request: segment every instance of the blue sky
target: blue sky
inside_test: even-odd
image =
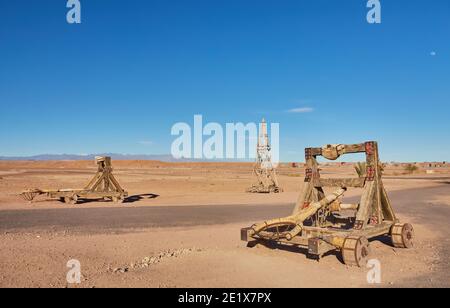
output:
[[[173,124],[180,121],[192,123],[194,114],[202,114],[207,122],[255,122],[264,117],[280,124],[282,161],[303,160],[303,147],[334,143],[352,143],[378,139],[383,160],[411,161],[450,160],[450,2],[446,0],[382,0],[382,25],[371,25],[366,22],[367,0],[332,1],[328,0],[208,0],[166,0],[156,1],[82,0],[82,25],[71,25],[66,22],[66,0],[44,0],[12,1],[0,0],[0,155],[19,156],[47,153],[95,153],[104,152],[146,154],[167,154],[174,137],[169,134]],[[288,112],[303,108],[310,112]]]

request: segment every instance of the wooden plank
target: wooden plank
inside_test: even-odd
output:
[[[397,221],[397,219],[391,203],[386,190],[383,183],[381,182],[380,181],[381,197],[382,209],[384,217],[387,220],[393,221]]]
[[[111,181],[115,187],[116,190],[120,192],[123,192],[124,191],[122,187],[121,187],[119,183],[116,179],[113,174],[110,174],[109,177]]]
[[[278,243],[288,244],[307,247],[308,245],[308,238],[299,236],[295,237],[290,241],[286,239],[272,239],[273,235],[273,234],[265,232],[262,232],[258,235],[252,237],[257,240],[259,239],[269,241],[274,241]]]
[[[368,239],[387,234],[389,234],[391,229],[394,224],[394,222],[390,221],[386,221],[381,224],[374,226],[369,226],[365,228],[366,229],[360,231],[356,231],[351,234],[353,236],[364,236]]]
[[[357,213],[356,218],[357,223],[355,225],[361,224],[358,226],[361,228],[365,228],[371,214],[372,207],[372,203],[376,189],[376,182],[372,181],[373,182],[368,182],[366,183],[366,187],[361,200],[360,207]]]
[[[92,190],[92,186],[96,183],[97,183],[100,178],[101,178],[102,175],[99,171],[88,184],[89,185],[86,185],[85,189],[88,190]]]
[[[321,156],[322,154],[322,148],[310,148],[310,154],[313,156]]]
[[[300,194],[293,212],[292,215],[294,215],[300,212],[300,211],[305,205],[305,203],[307,203],[311,202],[311,196],[313,189],[313,185],[310,183],[305,183],[302,190],[301,194]]]
[[[99,179],[93,186],[93,187],[90,189],[94,191],[97,190],[104,180],[105,176],[105,173],[102,173],[100,178]]]
[[[318,179],[314,182],[314,186],[317,187],[341,187],[350,188],[348,187],[355,188],[363,188],[365,184],[365,178],[350,178],[346,179]]]
[[[346,154],[350,154],[363,153],[366,151],[364,142],[360,144],[346,145],[345,145],[344,149],[344,153]]]

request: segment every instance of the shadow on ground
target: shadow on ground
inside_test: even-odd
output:
[[[125,199],[123,203],[123,204],[127,204],[134,203],[139,201],[146,200],[155,199],[159,197],[159,195],[150,193],[151,194],[142,194],[130,196],[126,198]],[[112,200],[94,199],[79,199],[77,204],[85,204],[97,202],[106,202],[110,203],[111,201]]]
[[[155,199],[159,197],[159,195],[155,194],[139,194],[141,195],[136,195],[130,196],[125,199],[124,203],[132,203],[143,200],[151,199]]]
[[[310,254],[309,253],[307,248],[293,245],[287,245],[279,244],[275,242],[265,241],[253,241],[248,243],[247,248],[253,248],[257,246],[257,245],[261,245],[268,249],[273,250],[279,250],[297,254],[304,255],[308,259],[319,262],[321,260],[318,257]],[[324,258],[329,256],[333,256],[337,258],[339,262],[344,263],[341,253],[337,250],[332,250],[325,253],[321,258]]]

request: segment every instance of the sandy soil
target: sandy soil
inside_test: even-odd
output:
[[[117,177],[121,183],[135,198],[130,202],[119,205],[105,202],[93,202],[70,206],[54,201],[42,199],[32,204],[26,203],[17,196],[25,188],[82,188],[95,172],[92,162],[0,162],[0,287],[367,287],[367,269],[347,268],[335,254],[327,256],[319,262],[307,259],[303,252],[283,247],[262,247],[248,248],[240,239],[239,230],[263,219],[283,216],[291,210],[301,188],[303,176],[302,169],[285,166],[280,169],[280,181],[286,191],[278,195],[254,195],[243,192],[252,182],[250,164],[172,164],[156,162],[118,162],[114,164]],[[411,250],[394,249],[382,237],[371,243],[373,255],[382,265],[382,286],[395,287],[412,286],[419,287],[450,286],[449,275],[450,256],[448,247],[450,210],[450,172],[437,175],[422,175],[387,177],[385,183],[401,220],[414,223],[417,235],[416,247]],[[81,261],[83,280],[80,285],[68,285],[66,281],[67,263],[71,258]],[[350,166],[324,168],[324,174],[333,177],[339,172],[353,174]],[[358,195],[358,190],[349,191],[348,198]]]
[[[115,174],[121,184],[129,192],[130,196],[135,196],[139,199],[139,203],[127,203],[126,206],[185,205],[246,204],[259,204],[292,203],[297,199],[304,177],[304,172],[302,168],[293,168],[284,164],[279,171],[279,179],[284,190],[284,194],[272,195],[257,195],[245,193],[246,188],[250,187],[253,182],[251,170],[252,164],[240,163],[170,163],[147,161],[114,161]],[[50,189],[71,188],[83,188],[96,172],[95,163],[86,161],[54,162],[0,162],[0,209],[60,208],[61,204],[57,202],[47,202],[42,198],[32,204],[25,203],[17,196],[22,190],[32,188]],[[405,176],[386,176],[385,183],[390,191],[429,187],[442,184],[450,173],[450,165],[439,174],[427,176],[421,174]],[[349,165],[337,167],[323,167],[323,176],[331,177],[342,176],[356,176],[353,167]],[[76,207],[96,207],[115,206],[108,203],[95,203],[81,204]],[[347,192],[347,196],[358,195],[357,190]],[[388,174],[392,174],[398,172],[390,170]]]

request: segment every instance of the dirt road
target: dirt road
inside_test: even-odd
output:
[[[6,210],[0,211],[0,232],[44,231],[48,230],[55,231],[67,231],[78,233],[132,232],[136,230],[149,228],[182,227],[229,224],[251,221],[257,222],[262,220],[290,215],[294,204],[276,204],[274,205],[232,205],[188,206],[123,207],[117,208],[112,207],[44,209],[16,210]],[[450,184],[436,187],[394,192],[390,194],[393,204],[398,212],[417,219],[436,230],[450,236],[449,224],[450,218],[450,207],[431,203],[435,196],[449,194]],[[434,211],[429,211],[431,206]]]
[[[68,231],[74,233],[95,234],[113,232],[117,233],[130,232],[143,229],[153,228],[187,227],[229,224],[253,220],[257,221],[280,215],[286,215],[292,211],[293,205],[286,204],[257,206],[253,205],[227,205],[205,206],[168,206],[122,208],[74,208],[27,210],[0,211],[0,232],[23,232],[52,230],[56,232],[61,231]]]

